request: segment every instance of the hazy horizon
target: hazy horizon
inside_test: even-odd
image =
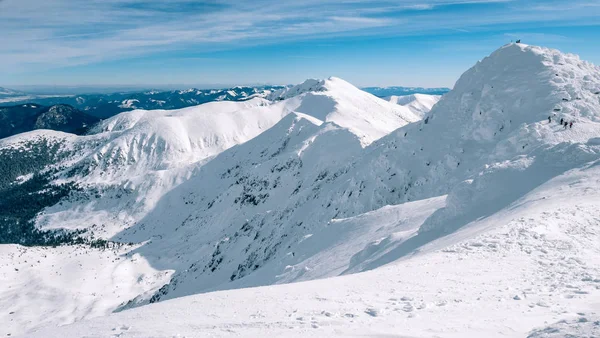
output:
[[[182,90],[192,88],[203,90],[216,89],[225,89],[240,86],[254,87],[269,86],[281,86],[296,85],[292,83],[286,84],[264,83],[255,83],[253,84],[166,84],[162,85],[158,84],[138,85],[45,85],[0,85],[0,87],[18,91],[23,93],[45,95],[65,95],[70,94],[74,95],[83,94],[107,94],[119,92],[135,92],[149,90],[162,90],[166,91],[173,90]],[[359,88],[393,87],[414,88],[437,89],[451,89],[451,87],[429,87],[413,86],[394,85],[390,86],[360,86]]]

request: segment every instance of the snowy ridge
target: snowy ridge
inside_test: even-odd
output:
[[[441,95],[414,94],[409,95],[401,96],[393,96],[385,97],[384,99],[389,102],[401,105],[408,108],[412,112],[418,116],[422,117],[431,110],[434,105],[441,99]]]
[[[216,208],[215,216],[221,214],[220,209],[232,204],[227,191],[212,198],[193,197],[195,201],[209,201],[210,208],[195,211],[182,226],[196,232],[198,228],[193,224],[212,224],[211,228],[203,228],[199,235],[219,229],[217,238],[229,238],[211,253],[212,260],[190,261],[191,270],[185,270],[174,277],[169,286],[161,291],[159,299],[214,289],[215,278],[224,278],[234,269],[232,285],[221,285],[217,289],[304,280],[305,276],[325,277],[344,271],[355,272],[372,269],[395,260],[448,233],[452,233],[471,221],[502,210],[528,191],[569,169],[581,166],[599,157],[596,138],[600,133],[596,120],[599,109],[594,87],[585,78],[598,78],[597,68],[572,56],[564,56],[556,51],[517,45],[509,45],[494,53],[466,73],[422,122],[406,126],[383,138],[365,150],[351,167],[337,166],[312,170],[303,166],[293,177],[303,178],[296,181],[301,190],[282,206],[280,198],[271,198],[281,185],[270,183],[279,180],[259,171],[235,175],[265,182],[260,194],[250,196],[264,196],[259,202],[268,212],[264,214],[252,207],[253,218],[248,218],[244,212],[216,221],[209,209]],[[314,257],[296,254],[302,247],[294,244],[311,234],[305,241],[310,241],[317,229],[332,218],[350,217],[388,205],[438,196],[450,193],[448,205],[435,213],[415,232],[402,235],[383,235],[386,239],[333,270],[330,263],[318,269],[310,262],[326,260],[328,256],[318,254]],[[566,130],[555,123],[548,124],[546,117],[560,107],[563,117],[577,120],[575,129]],[[236,244],[234,229],[229,232],[225,224],[235,225],[250,232],[255,242]],[[239,263],[231,251],[244,247],[246,260]],[[285,258],[278,260],[271,257],[279,247],[285,247]],[[563,100],[561,95],[566,91],[581,100]],[[263,224],[273,224],[276,233],[263,229]],[[200,174],[189,187],[202,185]],[[237,281],[249,269],[258,271]],[[177,248],[177,255],[192,257],[183,254],[187,249]],[[557,73],[574,78],[568,82]],[[523,69],[512,67],[513,62],[523,65]],[[467,179],[479,173],[480,177],[473,181]],[[273,211],[274,200],[279,207]],[[198,192],[188,192],[190,198]],[[486,209],[486,203],[495,207]]]
[[[526,335],[543,336],[545,328],[559,326],[575,332],[574,325],[598,317],[600,306],[592,301],[600,291],[598,211],[598,171],[600,160],[600,69],[571,55],[539,47],[510,43],[470,68],[420,122],[407,108],[362,93],[338,78],[309,82],[278,94],[279,101],[249,109],[254,113],[267,109],[278,118],[266,131],[220,152],[198,165],[190,165],[177,181],[155,195],[152,207],[118,231],[106,232],[114,241],[139,243],[118,257],[127,262],[143,259],[144,267],[131,275],[146,284],[141,288],[126,277],[119,285],[133,291],[111,298],[94,315],[110,309],[136,309],[58,329],[42,328],[36,335],[75,336],[88,332],[136,337],[204,332],[252,336],[311,335],[333,336],[354,334],[465,337]],[[136,112],[107,123],[88,139],[110,136],[117,139],[131,129],[154,130],[168,122],[153,125],[156,118],[170,120],[166,113]],[[47,318],[49,323],[74,321],[85,316],[78,310],[66,318]],[[8,270],[3,276],[18,290],[20,275]],[[94,309],[93,298],[66,307]],[[155,168],[171,167],[177,156],[165,162],[158,155]],[[45,302],[35,320],[52,310],[53,302]],[[13,311],[20,312],[24,303],[5,303]],[[153,149],[172,149],[159,144],[144,152],[154,159]],[[80,213],[81,204],[71,201],[72,215]],[[575,121],[572,128],[565,128],[555,120]],[[252,287],[265,287],[200,294],[205,292]],[[113,267],[104,257],[99,262]],[[267,286],[302,281],[306,283]],[[591,324],[580,329],[595,330]],[[7,314],[0,321],[9,322]]]
[[[133,258],[133,250],[145,251],[156,243],[161,246],[168,241],[154,241],[172,235],[169,225],[175,225],[182,213],[179,196],[176,208],[164,211],[161,221],[175,212],[174,219],[155,228],[144,220],[155,218],[153,210],[162,210],[156,203],[170,198],[169,191],[179,186],[178,191],[190,183],[190,177],[212,172],[217,179],[201,184],[207,196],[226,189],[237,179],[230,177],[224,184],[222,176],[226,168],[233,169],[238,161],[245,167],[256,165],[257,161],[268,153],[271,165],[294,165],[285,158],[293,148],[293,156],[309,156],[316,159],[309,165],[315,170],[321,167],[320,163],[343,164],[364,146],[394,128],[407,123],[396,106],[371,96],[354,98],[352,93],[358,90],[349,85],[333,88],[324,95],[317,96],[309,93],[276,102],[258,98],[240,102],[216,102],[179,110],[133,111],[120,114],[104,121],[93,129],[89,135],[79,137],[72,135],[43,131],[19,135],[3,141],[3,147],[25,148],[32,141],[60,144],[60,160],[52,168],[58,171],[53,177],[55,183],[75,182],[82,190],[73,191],[68,198],[55,205],[45,208],[35,219],[36,225],[44,229],[85,229],[96,238],[116,239],[130,237],[125,243],[144,243],[152,239],[146,248],[113,250],[113,255],[97,255],[85,263],[109,268],[120,262],[115,259],[124,253],[128,258],[148,263],[150,256]],[[127,278],[106,283],[138,293],[118,293],[111,296],[105,295],[103,304],[95,303],[95,296],[82,298],[78,301],[60,305],[71,315],[47,317],[58,304],[47,298],[38,304],[40,311],[27,317],[30,324],[10,327],[11,332],[28,329],[49,321],[62,324],[77,320],[86,315],[95,316],[122,306],[137,296],[146,300],[167,282],[174,270],[169,262],[161,269],[156,261],[152,261],[154,272],[132,267]],[[35,285],[41,291],[64,295],[69,293],[68,284],[57,288],[55,282],[41,283]],[[253,138],[257,140],[239,147],[243,150],[229,162],[212,158],[224,151],[239,152],[237,145]],[[84,247],[68,252],[47,253],[69,261],[86,251]],[[260,196],[242,194],[239,201],[250,209]],[[97,276],[90,271],[81,271],[81,265],[77,269],[80,283]],[[21,279],[10,277],[10,286],[27,288],[30,283],[19,284]],[[206,246],[199,242],[196,250],[213,250],[213,241]],[[179,247],[181,238],[174,238],[173,247],[164,250],[171,252]],[[46,263],[39,263],[33,271],[46,271]],[[17,312],[28,300],[11,305]],[[297,187],[285,184],[286,193],[290,193]],[[384,125],[378,120],[381,115],[388,124]]]
[[[574,102],[564,101],[556,95],[566,90],[562,81],[554,81],[556,72],[570,73],[571,69],[585,69],[574,76],[577,81],[598,75],[593,66],[555,51],[516,45],[509,45],[494,53],[463,75],[452,92],[443,97],[423,121],[399,129],[363,150],[354,148],[351,162],[326,160],[331,154],[320,155],[320,160],[309,158],[310,151],[297,151],[285,138],[275,143],[276,152],[259,137],[243,145],[241,153],[224,153],[209,164],[185,185],[173,192],[140,227],[154,234],[167,220],[179,225],[176,232],[165,230],[163,244],[148,244],[147,253],[162,252],[159,261],[168,260],[167,256],[188,258],[175,263],[159,263],[178,271],[169,284],[152,301],[218,289],[304,280],[308,268],[313,276],[331,276],[340,271],[355,272],[374,268],[393,261],[403,255],[383,255],[410,237],[416,236],[405,246],[409,252],[480,217],[499,211],[533,188],[569,169],[584,165],[598,157],[598,148],[594,140],[600,133],[593,114],[582,117],[588,113],[600,111],[590,88],[567,86],[574,89],[571,95],[583,98]],[[385,235],[385,244],[334,270],[326,263],[320,271],[305,265],[305,256],[297,255],[298,243],[334,218],[351,217],[389,205],[435,197],[449,193],[448,204],[428,218],[418,229],[403,236]],[[577,120],[577,128],[566,130],[556,124],[548,124],[546,117],[558,106]],[[177,232],[186,233],[186,238],[209,238],[202,255],[196,255],[197,245],[173,245],[181,235]],[[141,240],[146,234],[138,238],[128,231],[120,240]],[[264,148],[259,159],[245,147]],[[168,214],[168,210],[181,209],[183,201],[191,207]],[[511,67],[512,62],[527,66],[525,70]],[[275,130],[294,130],[285,124]],[[214,187],[199,192],[196,187]],[[268,136],[268,140],[278,140],[282,137]],[[329,141],[331,145],[348,141]],[[306,136],[308,143],[315,136]],[[315,149],[314,143],[305,149]],[[507,186],[506,179],[515,184]]]
[[[75,139],[71,146],[75,155],[68,160],[71,170],[65,173],[64,180],[74,180],[87,188],[97,187],[107,195],[99,201],[91,200],[89,205],[95,206],[86,213],[80,213],[81,201],[77,200],[48,208],[37,219],[38,226],[45,228],[77,228],[93,225],[102,225],[102,236],[110,236],[151,209],[161,195],[190,175],[194,165],[236,144],[244,142],[270,127],[287,113],[280,109],[273,109],[262,98],[254,101],[235,103],[211,104],[174,111],[135,111],[124,113],[104,121],[93,130],[94,134]],[[107,197],[114,194],[115,189],[120,197],[112,201]],[[124,202],[122,197],[132,201]]]
[[[310,92],[275,103],[259,98],[241,102],[215,102],[178,110],[133,111],[124,113],[103,121],[92,130],[90,135],[70,141],[68,146],[74,154],[67,160],[71,169],[62,179],[68,181],[75,181],[82,185],[98,187],[102,190],[117,188],[136,202],[127,203],[116,199],[112,202],[92,200],[94,207],[84,214],[80,212],[80,201],[55,206],[47,209],[37,217],[37,225],[43,228],[76,228],[102,224],[101,236],[110,236],[133,222],[153,207],[155,202],[167,191],[187,178],[197,165],[228,148],[252,138],[271,127],[287,114],[294,112],[312,117],[321,123],[329,121],[346,128],[359,137],[363,146],[384,135],[394,129],[419,118],[384,101],[366,94],[362,97],[353,94],[363,92],[339,79],[334,83],[329,83],[329,91],[323,96]],[[127,212],[116,211],[125,205]]]
[[[333,122],[348,129],[359,136],[362,140],[363,145],[367,145],[396,129],[408,123],[417,121],[421,118],[406,108],[384,101],[355,87],[342,79],[332,77],[326,80],[307,80],[302,84],[276,92],[268,98],[275,100],[288,100],[292,102],[297,101],[302,104],[290,108],[295,111],[307,114],[326,122]]]

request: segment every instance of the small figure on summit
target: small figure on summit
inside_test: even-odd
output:
[[[568,122],[566,121],[564,121],[564,129],[567,129],[568,125]]]
[[[551,117],[551,116],[548,116],[548,120],[550,124],[552,120]]]
[[[561,118],[560,123],[562,126],[564,123],[564,118]]]
[[[519,39],[515,41],[517,42],[515,43],[520,44],[521,42],[521,40]]]
[[[569,128],[571,129],[573,125],[573,124],[572,120],[569,124]]]

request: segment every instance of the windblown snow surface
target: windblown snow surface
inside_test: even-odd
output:
[[[5,333],[41,337],[306,336],[493,337],[596,337],[600,331],[600,69],[572,55],[540,47],[512,44],[500,48],[463,74],[454,87],[420,121],[401,126],[416,117],[397,105],[352,91],[354,87],[338,79],[310,82],[280,92],[245,112],[243,116],[272,113],[272,123],[229,148],[217,148],[208,155],[197,155],[183,147],[171,157],[147,150],[143,160],[119,170],[138,170],[146,182],[155,182],[154,172],[177,170],[180,156],[189,156],[194,165],[175,183],[169,183],[143,212],[134,216],[121,209],[131,222],[93,232],[131,245],[103,251],[83,247],[27,248],[7,244],[2,249],[0,322]],[[106,133],[116,141],[137,127],[168,133],[168,116],[177,112],[133,112],[108,122],[90,139]],[[88,204],[70,200],[67,207],[53,207],[40,216],[39,225],[55,227],[94,208]],[[96,180],[124,175],[107,164]],[[555,122],[562,118],[575,123],[567,129]],[[203,133],[205,121],[187,128]],[[69,217],[52,219],[51,215],[67,210]],[[399,124],[385,129],[388,119]],[[143,190],[135,198],[147,199]]]

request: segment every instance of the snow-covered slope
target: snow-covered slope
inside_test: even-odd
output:
[[[406,108],[395,105],[378,98],[359,89],[339,78],[332,77],[326,80],[308,80],[297,86],[286,88],[271,94],[268,98],[275,101],[284,100],[299,101],[298,105],[294,107],[294,111],[307,114],[325,122],[334,122],[340,126],[348,129],[360,137],[363,144],[367,145],[394,130],[408,123],[417,121],[421,118]]]
[[[419,116],[423,116],[430,111],[435,104],[441,99],[441,95],[414,94],[409,95],[401,96],[393,96],[385,97],[384,99],[392,103],[398,104],[402,106],[407,107],[410,111]]]
[[[240,102],[215,102],[174,111],[157,110],[153,111],[136,110],[118,115],[103,122],[92,131],[93,135],[77,139],[73,147],[84,154],[72,166],[78,183],[83,184],[116,186],[124,190],[135,202],[129,203],[119,199],[104,206],[102,201],[93,201],[94,207],[81,214],[81,201],[59,205],[47,209],[38,218],[38,225],[47,228],[79,228],[93,224],[103,224],[102,236],[112,236],[116,230],[133,223],[139,217],[152,208],[160,196],[187,177],[193,168],[213,156],[234,145],[245,142],[271,127],[283,117],[291,112],[305,113],[320,121],[330,121],[347,129],[358,136],[364,146],[396,128],[419,118],[384,101],[366,94],[362,97],[354,98],[354,94],[362,91],[337,78],[335,83],[324,81],[329,89],[318,93],[309,92],[274,103],[258,98]]]
[[[597,178],[600,173],[600,166],[595,166],[570,171],[547,182],[491,217],[477,220],[461,230],[385,266],[368,272],[300,283],[217,292],[180,298],[146,306],[60,328],[43,328],[31,337],[104,337],[114,335],[122,337],[147,337],[196,336],[200,331],[202,336],[284,337],[381,336],[423,337],[595,337],[599,335],[600,305],[600,255],[598,226],[600,191]],[[443,197],[379,209],[350,219],[336,221],[302,242],[320,251],[324,242],[332,243],[317,260],[307,262],[305,273],[322,270],[329,263],[336,268],[348,265],[348,255],[356,252],[355,243],[367,243],[350,261],[371,261],[394,253],[394,242],[409,243],[412,232],[432,212],[445,204]],[[382,237],[393,232],[393,239]]]
[[[144,111],[138,110],[121,114],[104,121],[93,130],[91,135],[64,141],[66,150],[71,155],[61,164],[69,167],[57,175],[59,180],[74,181],[87,192],[94,191],[93,198],[77,196],[47,209],[37,217],[37,225],[43,228],[65,228],[76,229],[94,227],[103,228],[97,235],[110,236],[145,214],[165,192],[189,176],[194,166],[228,148],[252,138],[279,121],[287,112],[281,108],[273,109],[268,102],[262,99],[254,99],[246,102],[219,102],[173,111]],[[81,213],[82,207],[88,211]],[[11,139],[4,142],[11,143]]]
[[[338,274],[342,271],[355,272],[380,266],[403,256],[399,254],[379,259],[368,256],[342,265],[322,264],[320,269],[305,264],[306,256],[297,252],[313,252],[300,244],[335,218],[351,217],[383,207],[449,194],[448,204],[419,225],[418,235],[404,250],[411,251],[478,218],[490,216],[546,181],[570,169],[579,167],[598,158],[598,148],[595,141],[600,133],[600,125],[596,122],[600,109],[594,80],[600,75],[595,66],[552,50],[513,44],[503,47],[465,73],[457,83],[454,90],[445,96],[422,121],[399,129],[362,150],[353,137],[329,124],[317,125],[301,117],[283,120],[269,132],[216,158],[200,170],[186,183],[168,195],[147,218],[118,236],[117,240],[138,242],[158,233],[161,238],[139,249],[161,268],[175,270],[171,283],[150,298],[141,297],[134,302],[154,301],[206,291],[295,281]],[[566,129],[546,118],[556,110],[556,115],[576,121],[573,129]],[[388,233],[380,233],[388,249],[398,246],[398,237]]]
[[[326,79],[327,90],[317,94],[308,92],[275,102],[257,98],[241,102],[216,102],[178,110],[145,111],[135,110],[107,119],[93,129],[89,135],[78,137],[74,135],[45,131],[22,134],[0,141],[0,155],[20,165],[8,175],[7,188],[15,187],[14,182],[28,182],[17,196],[32,208],[18,215],[20,224],[30,224],[29,214],[33,214],[35,225],[43,230],[54,229],[86,230],[84,236],[104,239],[131,238],[123,243],[143,243],[150,239],[171,236],[170,227],[184,213],[178,204],[159,217],[148,213],[157,209],[156,203],[175,187],[190,185],[189,177],[195,173],[216,172],[217,180],[200,182],[192,189],[206,192],[207,196],[226,189],[222,182],[223,167],[232,168],[238,162],[250,167],[271,158],[271,164],[283,166],[291,146],[300,153],[310,148],[315,159],[311,166],[315,169],[320,167],[319,161],[328,164],[342,164],[365,146],[393,129],[418,118],[394,105],[369,95],[338,79],[335,83]],[[94,316],[123,305],[140,294],[153,293],[171,276],[172,268],[163,269],[139,255],[138,260],[145,264],[130,266],[125,279],[115,278],[95,284],[110,289],[109,285],[130,291],[104,296],[102,304],[97,302],[96,285],[84,289],[92,295],[67,304],[53,302],[53,298],[40,298],[39,311],[27,317],[27,325],[18,320],[11,329],[26,330],[46,322],[65,323],[87,316]],[[68,269],[75,268],[81,281],[99,277],[94,270],[79,270],[76,264],[100,266],[104,269],[117,269],[119,256],[102,254],[103,243],[100,252],[94,248],[85,262],[72,263],[74,256],[84,253],[84,249],[66,252],[47,252],[56,260],[64,259]],[[11,288],[33,296],[42,293],[69,294],[69,287],[61,282],[40,280],[35,286],[39,293],[23,292],[34,284],[23,274]],[[40,244],[39,234],[32,230],[18,239],[14,239],[22,229],[17,228],[7,238],[0,236],[0,242]],[[267,134],[233,152],[236,160],[224,161],[212,158],[225,150],[254,138],[266,130]],[[163,221],[174,212],[175,218],[155,228],[144,229],[145,219],[157,218]],[[48,264],[40,263],[31,267],[34,274],[46,274]],[[242,195],[239,203],[250,206],[258,202],[248,195]],[[31,299],[25,297],[14,305],[18,313]],[[28,162],[34,151],[43,155],[31,167]],[[51,315],[57,305],[70,314]],[[173,238],[174,248],[178,247],[182,238]],[[114,254],[132,251],[131,247],[123,251],[113,250]],[[59,184],[61,188],[57,193],[52,189]],[[32,173],[43,173],[40,180]],[[268,148],[270,157],[263,160]],[[355,92],[361,93],[362,97],[353,97]],[[196,249],[205,248],[200,241]],[[135,250],[145,251],[150,245]],[[329,135],[341,135],[339,139]],[[40,206],[41,211],[32,207]],[[43,198],[44,203],[36,203]]]
[[[179,185],[174,184],[143,217],[110,238],[114,241],[140,243],[120,259],[143,259],[153,271],[163,273],[141,292],[120,305],[121,310],[198,293],[343,276],[320,281],[198,295],[131,310],[110,317],[57,330],[41,329],[39,334],[74,335],[92,331],[130,336],[191,334],[195,331],[252,336],[353,334],[427,336],[502,336],[537,334],[563,319],[596,318],[598,287],[598,214],[597,177],[600,158],[600,69],[576,57],[540,47],[512,44],[502,47],[465,73],[422,120],[388,133],[381,121],[403,125],[408,119],[403,107],[358,92],[339,79],[313,81],[277,94],[278,102],[265,107],[281,111],[282,118],[259,136],[225,150],[181,177]],[[107,134],[135,128],[138,118],[104,125]],[[178,161],[148,155],[157,170]],[[77,320],[89,306],[77,302]],[[555,122],[562,118],[575,123],[567,129]],[[20,333],[35,326],[11,326]],[[18,280],[6,270],[6,280]],[[80,205],[70,201],[74,213]]]

